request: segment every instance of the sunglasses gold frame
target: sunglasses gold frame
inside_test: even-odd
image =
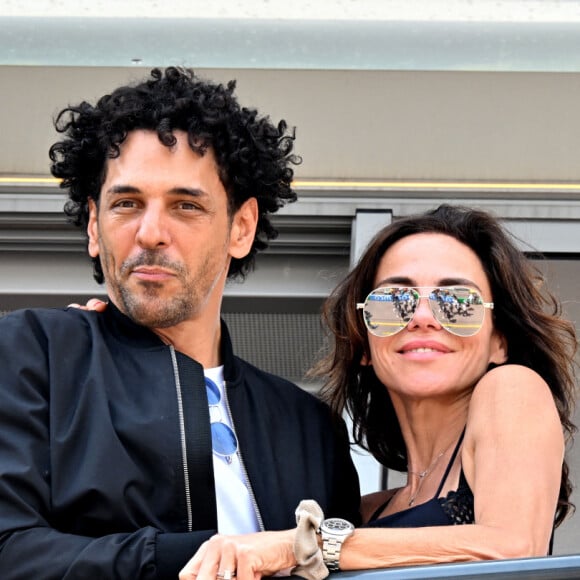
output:
[[[446,330],[455,336],[464,337],[470,337],[476,335],[480,330],[484,323],[485,310],[494,308],[494,302],[485,302],[479,291],[465,286],[435,286],[431,287],[391,286],[374,288],[367,296],[364,302],[356,304],[356,309],[362,309],[364,323],[370,333],[379,337],[388,337],[396,334],[408,326],[412,320],[422,298],[428,299],[431,311],[436,321]],[[399,313],[400,321],[384,322],[379,323],[382,327],[387,326],[395,327],[392,332],[377,332],[376,328],[371,325],[366,309],[371,296],[388,296],[393,290],[413,292],[417,301],[415,307],[407,319]],[[431,297],[434,291],[443,291],[451,294],[466,293],[470,297],[474,296],[476,301],[468,304],[468,306],[481,306],[483,310],[480,323],[474,324],[462,324],[441,320],[440,310],[434,310],[439,303]],[[464,329],[463,333],[454,331],[454,329]],[[472,332],[464,333],[467,329],[476,329]],[[422,294],[425,289],[430,292]],[[459,303],[466,302],[463,298]]]

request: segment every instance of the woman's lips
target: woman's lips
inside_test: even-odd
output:
[[[415,353],[422,354],[432,353],[441,354],[447,354],[453,351],[448,347],[440,342],[434,341],[416,340],[405,344],[397,351],[401,354]]]

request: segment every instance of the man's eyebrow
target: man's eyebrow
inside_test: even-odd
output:
[[[174,187],[167,191],[168,194],[177,195],[184,195],[197,198],[207,196],[207,194],[204,190],[199,188],[179,187]],[[106,192],[113,195],[134,194],[142,194],[143,190],[134,186],[122,184],[116,184],[107,189]]]
[[[208,195],[206,191],[200,188],[180,187],[176,187],[169,190],[168,193],[176,195],[185,195],[193,197],[204,197]]]
[[[105,191],[105,193],[116,194],[141,193],[140,189],[136,187],[128,185],[113,185]]]

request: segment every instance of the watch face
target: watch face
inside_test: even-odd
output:
[[[330,533],[341,535],[345,535],[348,534],[354,530],[354,526],[349,522],[341,518],[330,518],[323,521],[321,527]]]

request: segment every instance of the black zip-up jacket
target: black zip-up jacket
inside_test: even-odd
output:
[[[13,312],[0,319],[0,579],[7,580],[27,579],[52,580],[176,579],[178,571],[216,529],[199,529],[195,517],[195,489],[190,490],[192,508],[188,505],[183,447],[196,439],[196,428],[187,418],[187,385],[176,385],[181,366],[199,364],[165,344],[151,331],[132,322],[111,304],[103,314],[75,309],[35,309]],[[239,441],[241,455],[265,530],[287,529],[295,526],[294,510],[301,499],[316,498],[327,515],[340,516],[358,523],[359,489],[343,422],[333,419],[326,405],[288,381],[262,371],[233,355],[227,328],[222,323],[222,356],[228,403]]]

